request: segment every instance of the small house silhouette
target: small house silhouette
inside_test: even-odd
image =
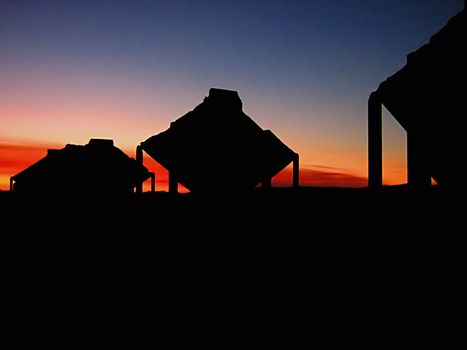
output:
[[[368,110],[369,144],[369,188],[382,188],[382,104],[387,109],[407,132],[408,183],[411,188],[425,188],[431,185],[431,177],[443,188],[458,188],[464,186],[463,171],[463,162],[466,152],[465,133],[462,120],[466,115],[466,92],[465,88],[467,59],[466,14],[465,9],[456,15],[425,45],[408,55],[406,66],[380,84],[377,90],[370,95]]]
[[[64,148],[59,150],[51,149],[46,156],[10,179],[10,191],[29,193],[33,192],[72,193],[76,194],[87,193],[132,193],[135,187],[151,177],[154,190],[154,174],[149,172],[146,167],[139,164],[114,145],[113,140],[97,139],[91,139],[87,145],[77,145],[67,144]]]
[[[299,186],[298,170],[299,164],[299,156],[282,142],[270,130],[264,130],[242,111],[242,103],[236,91],[212,88],[204,101],[193,110],[171,123],[170,128],[144,141],[137,149],[137,158],[142,164],[142,154],[143,150],[169,171],[169,192],[175,193],[179,182],[192,192],[211,192],[220,190],[231,191],[242,191],[254,188],[259,182],[268,188],[271,184],[271,178],[292,162],[294,167],[293,186]]]

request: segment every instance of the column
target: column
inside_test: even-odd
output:
[[[407,157],[408,179],[409,187],[413,189],[425,189],[431,187],[431,178],[426,159],[426,153],[428,151],[424,149],[423,136],[413,130],[409,130],[407,133]]]
[[[372,189],[382,189],[382,105],[378,92],[373,92],[370,96],[368,103],[368,186]]]
[[[175,175],[172,171],[169,171],[169,193],[172,194],[177,194],[178,192],[178,183],[177,179]]]
[[[155,192],[155,173],[153,172],[150,173],[151,179],[151,192]]]
[[[298,188],[299,186],[299,155],[297,152],[295,155],[295,158],[293,162],[293,188]]]
[[[141,145],[138,145],[136,149],[136,160],[137,164],[143,166],[143,151]],[[143,182],[139,180],[136,186],[136,192],[138,193],[142,193],[143,191]]]

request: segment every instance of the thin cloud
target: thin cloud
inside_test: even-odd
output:
[[[328,167],[330,171],[320,170],[328,168],[326,167],[322,166],[315,166],[319,169],[303,168],[300,169],[300,185],[303,186],[332,187],[367,187],[367,178],[354,175],[338,169]],[[273,184],[277,186],[290,186],[292,179],[292,169],[289,167],[279,173],[273,180]]]
[[[334,167],[320,165],[310,164],[304,164],[303,167],[305,169],[317,168],[322,169],[327,169],[331,170],[342,171],[342,169]]]
[[[22,152],[34,151],[43,150],[47,149],[47,147],[21,144],[0,143],[0,153],[9,152],[19,152],[24,151]]]
[[[43,145],[39,146],[28,144],[22,144],[6,143],[0,143],[0,175],[6,179],[15,174],[23,170],[45,156],[48,148],[57,148],[50,145]],[[319,165],[306,164],[300,170],[300,182],[301,186],[333,187],[367,187],[367,178],[354,175],[341,169]],[[168,172],[156,162],[145,154],[144,161],[145,165],[152,171],[156,172],[156,184],[157,190],[168,190]],[[273,182],[274,186],[291,186],[292,182],[292,168],[288,167],[274,177]],[[0,185],[0,189],[7,189],[9,184],[5,181],[1,181]],[[146,182],[145,189],[149,186],[149,182]],[[130,156],[134,156],[130,151]]]

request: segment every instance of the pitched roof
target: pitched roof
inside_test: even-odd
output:
[[[264,130],[242,111],[242,103],[236,91],[232,91],[212,88],[203,102],[188,113],[171,123],[170,128],[156,135],[141,143],[143,149],[164,167],[175,174],[179,182],[192,191],[207,191],[218,188],[239,190],[252,188],[263,180],[272,177],[295,159],[296,154],[282,142],[269,130]]]
[[[75,188],[85,189],[90,188],[111,188],[117,186],[134,186],[140,181],[146,180],[149,176],[147,168],[137,164],[135,160],[129,157],[122,151],[113,145],[113,140],[91,139],[87,145],[75,145],[69,144],[59,150],[49,150],[46,156],[11,178],[20,186],[26,182],[29,189],[33,183],[37,188],[47,186],[49,191],[57,187],[66,189]]]
[[[427,44],[407,56],[407,65],[380,84],[377,93],[383,103],[405,130],[417,134],[422,143],[428,157],[431,170],[431,175],[439,184],[460,183],[462,179],[459,160],[464,157],[466,149],[463,139],[462,119],[466,112],[465,104],[466,96],[465,90],[467,57],[466,56],[467,31],[466,24],[466,14],[464,9],[450,20],[445,27],[435,34]]]

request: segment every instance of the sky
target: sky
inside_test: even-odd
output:
[[[139,142],[168,128],[170,123],[202,102],[212,86],[238,91],[245,112],[263,128],[271,130],[285,143],[300,155],[301,183],[305,185],[365,187],[367,174],[367,102],[369,94],[377,88],[379,83],[400,69],[406,63],[406,55],[422,45],[465,5],[463,0],[402,0],[270,1],[94,0],[0,0],[0,190],[8,190],[10,177],[45,156],[47,148],[62,148],[68,143],[85,144],[92,138],[112,138],[117,146],[133,157]],[[387,185],[406,182],[405,134],[386,110],[384,117],[384,181]],[[165,189],[166,173],[147,157],[144,164],[156,172],[159,189]],[[278,185],[291,183],[290,169],[286,169],[272,182]]]

